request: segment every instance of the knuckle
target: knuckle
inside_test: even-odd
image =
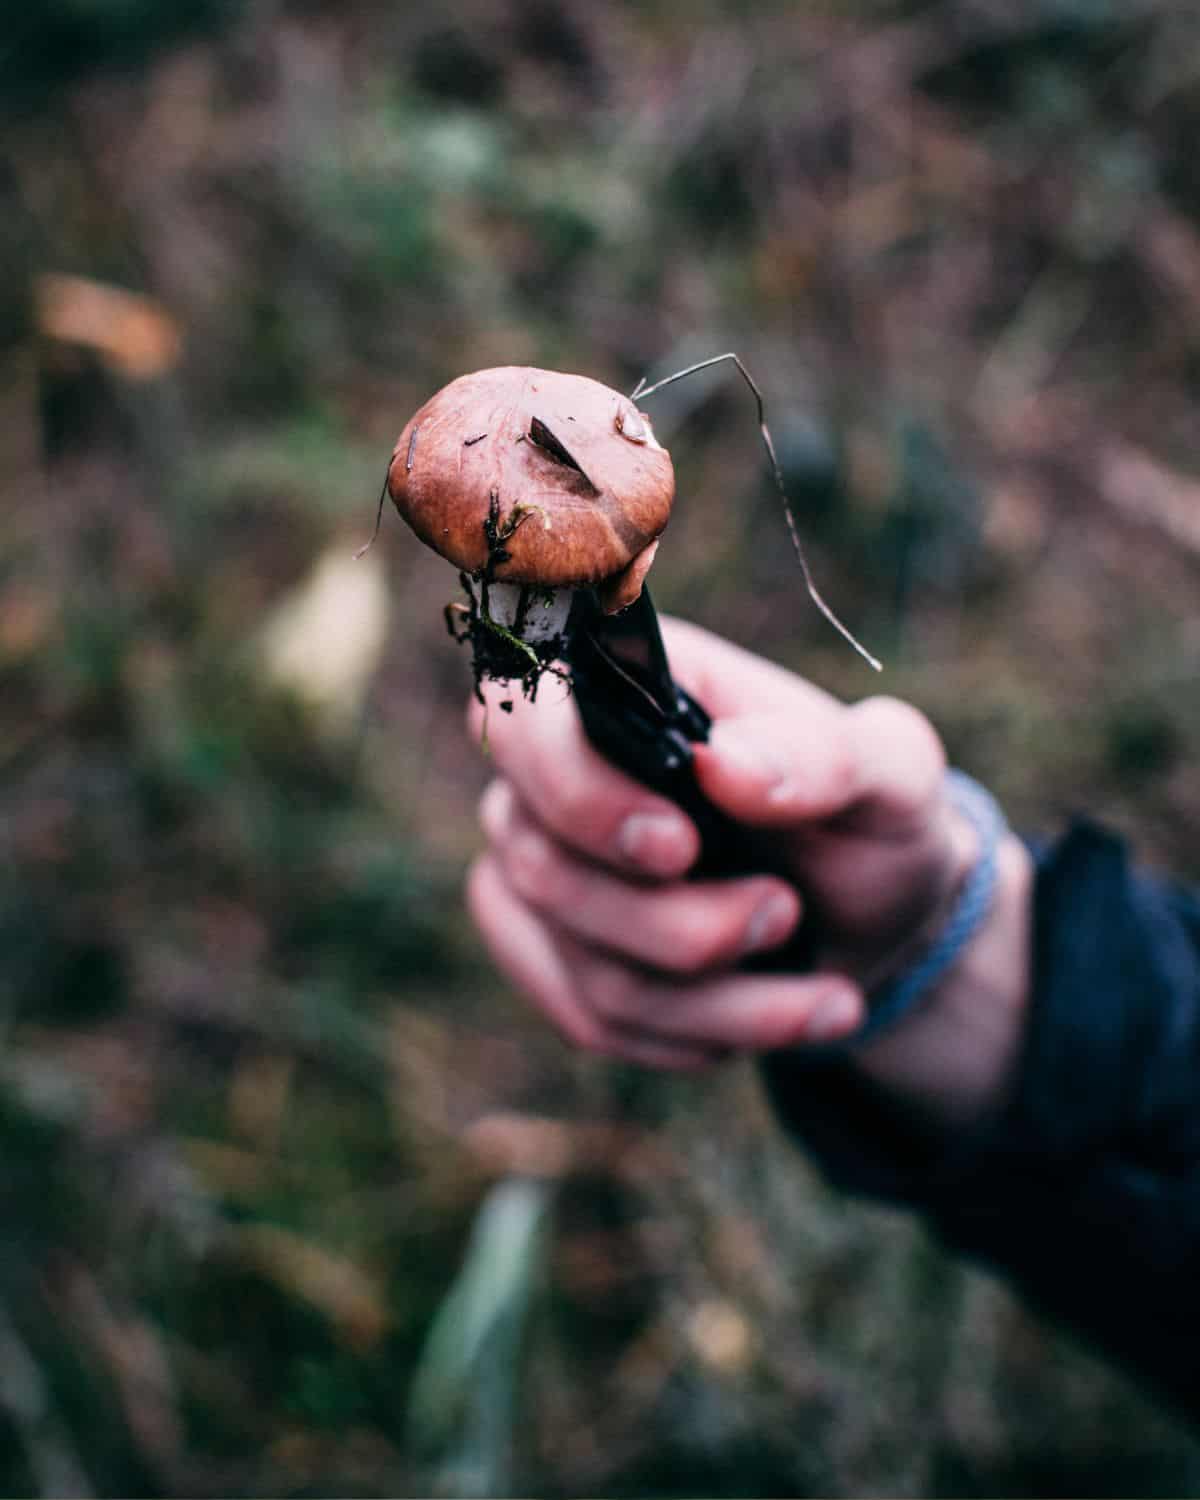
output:
[[[862,700],[854,710],[872,729],[882,735],[931,748],[940,744],[931,724],[924,714],[910,703],[891,695],[879,694]]]
[[[725,960],[735,942],[733,925],[725,915],[715,912],[710,905],[693,902],[679,908],[671,925],[670,946],[666,956],[667,966],[678,973],[696,974]]]
[[[594,790],[583,777],[576,775],[562,777],[558,783],[546,789],[556,828],[565,833],[579,834],[586,831],[595,825],[598,811],[604,804],[597,799]]]
[[[903,752],[913,768],[919,769],[932,787],[939,782],[946,765],[945,749],[931,722],[920,710],[904,700],[887,695],[878,695],[864,700],[853,710],[873,736]]]
[[[502,837],[511,821],[512,814],[513,794],[509,783],[501,776],[490,781],[478,801],[478,821],[483,832],[490,841],[495,841]]]
[[[544,910],[555,909],[571,897],[572,880],[566,863],[549,838],[531,829],[523,829],[509,839],[505,852],[506,867],[513,886],[523,898]]]

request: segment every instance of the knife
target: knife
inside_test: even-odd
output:
[[[672,800],[692,819],[701,835],[702,853],[691,874],[707,877],[768,873],[795,879],[781,861],[777,842],[764,832],[736,822],[706,799],[695,778],[694,747],[708,739],[712,721],[708,713],[673,677],[650,592],[644,587],[637,601],[616,614],[605,614],[591,589],[578,591],[568,623],[566,657],[571,670],[574,695],[588,741],[610,762],[652,790]],[[786,946],[756,958],[748,967],[794,972],[811,966],[815,940],[811,915]]]

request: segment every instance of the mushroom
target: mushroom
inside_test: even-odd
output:
[[[674,501],[674,474],[670,456],[655,438],[648,420],[630,399],[590,378],[532,368],[508,367],[478,371],[456,379],[433,396],[404,427],[390,461],[386,488],[398,510],[420,539],[458,567],[469,602],[447,607],[451,632],[474,647],[476,677],[520,678],[529,692],[559,654],[575,589],[595,588],[601,607],[612,613],[638,598]]]

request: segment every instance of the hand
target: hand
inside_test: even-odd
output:
[[[728,1053],[835,1039],[856,1029],[864,1015],[864,991],[900,968],[944,913],[975,854],[975,835],[944,796],[944,752],[931,726],[915,709],[890,698],[872,698],[848,708],[812,685],[695,627],[663,622],[674,672],[714,718],[710,742],[696,747],[696,777],[708,799],[771,844],[771,865],[788,875],[688,882],[684,877],[700,851],[697,831],[678,808],[616,771],[587,744],[570,700],[544,687],[536,705],[518,700],[512,714],[490,713],[489,735],[499,775],[484,795],[481,816],[489,847],[470,873],[470,910],[498,964],[575,1043],[631,1061],[671,1068],[696,1067]],[[741,958],[788,940],[806,903],[819,911],[822,942],[815,971],[804,975],[761,975],[737,971]],[[864,1050],[909,1089],[927,1089],[920,1056],[944,1062],[947,1037],[926,1021],[900,1050],[888,1035]],[[1019,1016],[1025,985],[1020,931],[1009,921],[1017,951],[1009,963],[992,937],[988,972],[970,974],[973,988],[1015,993],[1002,1012]],[[1017,846],[1005,850],[1002,881],[1020,886]],[[969,965],[961,965],[942,984],[951,998]],[[942,1008],[963,1032],[962,1004]],[[1015,1024],[1006,1028],[1000,1051],[1009,1056]]]

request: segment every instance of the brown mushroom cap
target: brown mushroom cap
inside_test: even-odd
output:
[[[401,515],[423,541],[464,571],[476,574],[490,562],[485,524],[494,510],[502,534],[515,526],[502,545],[509,557],[493,568],[496,579],[551,587],[599,584],[630,568],[665,529],[674,495],[674,474],[669,454],[655,441],[648,419],[623,395],[586,377],[531,368],[506,367],[473,372],[444,387],[417,412],[400,435],[389,469],[387,488]],[[626,603],[639,592],[648,561],[636,573],[636,586]]]

